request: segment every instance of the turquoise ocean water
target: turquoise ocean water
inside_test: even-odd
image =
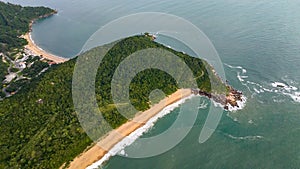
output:
[[[99,1],[93,0],[88,1],[74,0],[35,1],[9,0],[10,2],[19,3],[25,5],[45,5],[60,11],[57,15],[40,21],[33,26],[33,40],[44,49],[58,55],[66,57],[72,57],[80,51],[82,46],[91,34],[106,23],[122,16],[138,12],[164,12],[180,16],[190,21],[201,29],[212,41],[223,62],[227,78],[232,86],[244,92],[247,98],[247,103],[244,109],[236,112],[228,113],[224,112],[222,119],[216,131],[208,141],[202,144],[198,144],[198,138],[208,112],[208,108],[200,109],[197,120],[192,130],[188,135],[179,145],[167,152],[158,156],[144,159],[131,159],[119,156],[112,157],[103,168],[112,169],[173,169],[228,168],[300,168],[300,105],[299,101],[300,82],[300,1],[296,0],[282,1],[260,0],[225,0],[220,1],[212,0],[193,0],[186,2],[179,0],[160,0],[139,1],[129,0],[125,1],[119,0],[114,1],[104,0]],[[142,137],[154,135],[163,131],[171,125],[178,113],[178,108],[172,113],[159,120],[151,130]],[[158,41],[161,41],[175,48],[181,48],[164,37],[159,37]],[[285,89],[275,88],[274,81],[286,84]]]

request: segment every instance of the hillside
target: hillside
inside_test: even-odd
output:
[[[39,56],[33,56],[29,51],[29,53],[24,50],[24,46],[27,45],[27,42],[22,36],[30,31],[31,24],[36,20],[50,16],[56,13],[56,11],[49,8],[43,7],[24,7],[17,5],[6,3],[0,1],[0,100],[4,99],[16,93],[27,83],[49,67],[48,60],[43,59]]]
[[[23,88],[15,95],[0,102],[0,132],[2,133],[0,137],[0,150],[2,154],[0,157],[0,168],[57,168],[65,162],[70,161],[92,143],[81,127],[77,119],[73,105],[71,94],[72,76],[76,58],[62,64],[53,66],[44,74],[31,82]],[[197,81],[199,88],[206,92],[210,92],[210,85],[207,72],[204,68],[204,61],[173,50],[165,47],[162,45],[152,41],[148,37],[142,36],[135,36],[120,41],[108,52],[98,70],[96,82],[96,93],[98,100],[98,104],[103,113],[104,117],[113,127],[117,127],[126,122],[126,118],[119,114],[111,99],[110,84],[113,74],[118,64],[130,54],[142,49],[151,48],[159,48],[168,50],[181,58],[191,69],[196,77],[202,76]],[[177,90],[178,87],[171,76],[159,70],[151,69],[139,73],[132,81],[131,86],[134,90],[130,90],[130,99],[139,111],[149,108],[149,101],[148,97],[151,90],[158,88],[169,94]],[[102,48],[98,47],[84,53],[84,57],[88,57]],[[218,81],[221,88],[226,86],[220,81]]]
[[[25,44],[26,46],[27,42],[25,39],[19,38],[22,35],[28,32],[29,32],[29,23],[33,20],[53,14],[55,11],[49,8],[41,7],[23,7],[19,5],[9,4],[11,3],[5,3],[0,1],[0,53],[10,52],[13,49],[21,49]]]

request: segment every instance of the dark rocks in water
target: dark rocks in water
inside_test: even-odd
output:
[[[212,98],[212,95],[210,93],[204,92],[199,90],[199,95],[205,96],[209,98]]]
[[[216,102],[221,104],[225,106],[226,104],[226,96],[221,94],[219,95],[212,95],[212,99]]]
[[[282,88],[286,87],[285,86],[278,84],[277,83],[277,87]]]
[[[226,105],[229,104],[234,107],[239,107],[236,100],[226,100]]]
[[[230,91],[226,98],[226,104],[229,104],[234,107],[239,107],[237,101],[242,101],[242,92],[236,90],[232,88],[230,88]]]
[[[237,101],[242,101],[242,92],[236,90],[229,86],[230,91],[228,95],[226,96],[223,94],[213,94],[203,91],[202,91],[198,89],[192,89],[192,93],[196,95],[200,94],[199,95],[208,97],[210,99],[214,100],[214,101],[223,105],[225,110],[228,110],[230,104],[233,107],[239,107]]]

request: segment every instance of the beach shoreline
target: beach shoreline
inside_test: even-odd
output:
[[[24,37],[23,38],[27,40],[28,44],[25,47],[25,52],[30,55],[40,56],[41,57],[51,61],[57,64],[65,62],[69,60],[69,59],[54,55],[48,52],[47,52],[34,43],[31,36],[31,31],[22,36]]]
[[[30,55],[32,55],[39,56],[55,63],[56,64],[62,63],[67,61],[70,59],[62,57],[51,54],[51,53],[44,50],[36,44],[33,40],[31,35],[32,29],[33,24],[38,20],[40,19],[49,17],[59,12],[55,11],[53,12],[43,16],[41,16],[37,18],[32,20],[29,24],[29,32],[28,32],[20,37],[23,38],[29,43],[24,47],[26,53]]]
[[[85,151],[79,155],[71,162],[67,168],[72,169],[82,169],[87,167],[102,159],[113,147],[125,138],[138,129],[142,127],[153,117],[161,112],[165,108],[170,105],[179,101],[192,95],[191,89],[179,89],[174,93],[160,101],[159,103],[154,105],[149,109],[143,112],[139,113],[131,120],[122,125],[118,128],[108,133],[105,137],[95,144],[95,143]],[[63,168],[64,166],[60,167]]]

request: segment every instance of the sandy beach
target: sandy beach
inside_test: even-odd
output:
[[[171,95],[162,100],[157,104],[156,104],[146,111],[139,113],[131,120],[121,126],[115,130],[108,133],[106,137],[105,137],[100,141],[96,144],[92,145],[88,150],[82,153],[73,160],[70,164],[68,168],[71,169],[83,169],[87,167],[97,161],[101,159],[110,149],[124,138],[137,129],[141,127],[150,119],[161,111],[167,106],[176,102],[191,95],[192,93],[190,89],[180,89]]]
[[[28,45],[25,46],[25,49],[29,50],[32,55],[40,56],[46,59],[54,62],[58,64],[58,63],[62,63],[67,61],[70,59],[68,59],[54,55],[50,53],[45,51],[35,44],[33,40],[31,39],[30,32],[23,35],[23,38],[27,40],[28,41]]]

